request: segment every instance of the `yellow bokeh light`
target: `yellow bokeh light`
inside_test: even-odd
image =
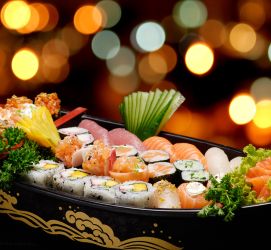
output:
[[[20,49],[14,56],[12,60],[11,67],[12,65],[12,70],[16,77],[22,80],[28,80],[35,76],[39,68],[39,61],[37,56],[32,50],[28,49]]]
[[[28,22],[25,26],[16,30],[20,33],[25,34],[33,32],[37,29],[38,25],[39,25],[40,19],[39,13],[36,8],[31,5],[29,5],[30,11],[31,9],[31,14]]]
[[[206,45],[202,43],[196,43],[191,46],[190,46],[185,55],[185,62],[187,67],[192,73],[200,75],[207,73],[211,68],[213,66],[214,60],[214,55],[212,50]]]
[[[9,1],[2,7],[1,14],[1,20],[4,26],[9,29],[18,29],[22,28],[27,25],[29,21],[31,16],[31,12],[30,8],[26,2],[22,1]]]
[[[271,100],[260,100],[256,105],[256,113],[254,118],[253,121],[257,127],[262,128],[266,128],[271,127]]]
[[[242,125],[248,123],[254,118],[256,111],[256,105],[254,99],[249,95],[245,94],[241,94],[233,98],[229,106],[229,114],[233,122],[239,125]]]
[[[98,7],[91,5],[86,5],[81,7],[76,11],[76,12],[74,16],[74,20],[73,20],[75,28],[81,33],[86,35],[95,33],[96,32],[100,29],[103,23],[103,16],[100,9]]]
[[[229,38],[230,40],[230,42],[233,48],[239,52],[244,53],[248,52],[253,49],[256,43],[256,38],[257,38],[256,34],[254,30],[250,25],[244,23],[240,23],[236,25],[235,25],[230,32]]]

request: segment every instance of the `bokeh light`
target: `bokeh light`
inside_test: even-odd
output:
[[[165,41],[165,32],[162,26],[159,24],[155,22],[145,22],[141,24],[140,24],[136,30],[135,38],[138,45],[143,51],[149,52],[157,50],[162,47]]]
[[[227,37],[226,32],[225,25],[221,22],[218,20],[217,20],[212,19],[208,20],[200,27],[199,32],[208,43],[211,47],[216,48],[221,47],[225,42]]]
[[[30,8],[26,2],[24,1],[19,1],[15,0],[17,1],[9,1],[2,7],[1,12],[1,20],[4,26],[9,29],[18,29],[22,28],[27,25],[29,21],[31,16],[31,12]]]
[[[88,35],[88,34],[92,34],[96,32],[101,28],[103,20],[103,17],[100,9],[97,7],[93,5],[84,5],[77,10],[74,16],[74,25],[75,27],[80,33]]]
[[[139,60],[138,67],[138,72],[140,76],[140,77],[145,83],[150,84],[154,84],[160,82],[165,77],[165,73],[155,71],[149,62],[149,57],[150,56],[146,55]]]
[[[102,27],[106,28],[110,28],[116,25],[119,21],[121,17],[121,9],[120,5],[116,2],[111,0],[102,0],[104,1],[99,1],[96,6],[96,7],[100,8],[103,17],[102,22]]]
[[[38,3],[34,3],[30,5],[33,8],[37,11],[39,17],[37,26],[35,27],[35,31],[43,31],[49,23],[50,15],[49,11],[47,7],[48,5],[46,4]]]
[[[245,94],[241,94],[236,96],[231,100],[229,107],[229,114],[233,122],[239,125],[242,125],[248,123],[254,118],[256,111],[256,105],[254,99],[249,95]]]
[[[57,9],[53,4],[49,4],[47,3],[43,5],[46,7],[47,11],[43,11],[42,13],[42,17],[41,18],[45,17],[45,19],[42,23],[39,24],[41,30],[42,25],[44,25],[44,23],[43,22],[46,21],[46,25],[41,31],[47,32],[52,30],[57,26],[59,19],[59,14]],[[47,22],[47,19],[47,12],[48,10],[49,18]]]
[[[185,55],[185,63],[187,67],[192,73],[200,75],[207,73],[212,67],[214,62],[214,55],[212,50],[206,44],[200,43],[196,43],[191,46],[190,46]]]
[[[243,23],[239,23],[234,26],[230,32],[229,38],[230,40],[230,42],[233,48],[239,52],[244,53],[249,51],[252,50],[256,43],[256,34],[254,30],[250,25]]]
[[[120,48],[117,54],[112,58],[107,60],[106,63],[107,67],[111,73],[112,74],[118,76],[124,76],[129,75],[133,70],[134,72],[136,60],[134,52],[129,48],[127,47],[120,47]]]
[[[25,48],[18,51],[14,56],[12,60],[12,64],[11,64],[14,75],[18,78],[22,80],[28,80],[35,76],[38,70],[39,66],[39,61],[37,56],[34,52],[29,49]]]
[[[206,21],[208,14],[207,9],[204,3],[200,1],[196,0],[183,0],[185,1],[180,1],[175,4],[173,11],[173,17],[176,23],[181,26],[187,28],[194,28],[199,27]]]
[[[29,5],[30,11],[30,16],[29,20],[26,25],[19,29],[16,30],[20,33],[29,33],[34,32],[37,28],[38,27],[40,18],[39,13],[36,9],[36,8],[31,5]]]
[[[123,76],[109,75],[109,77],[108,81],[111,88],[112,89],[117,93],[119,94],[126,95],[132,92],[137,90],[139,86],[139,78],[136,72],[134,71],[127,75]]]
[[[260,128],[255,125],[255,123],[251,122],[245,126],[245,132],[250,142],[256,146],[260,146],[262,147],[271,144],[271,127],[265,128]]]
[[[93,37],[91,45],[93,53],[99,58],[102,59],[110,59],[116,56],[118,52],[120,49],[120,40],[117,34],[112,31],[108,30],[104,30],[95,34],[95,36]]]
[[[263,4],[259,1],[260,2],[254,1],[246,1],[241,5],[239,14],[241,22],[247,23],[251,25],[256,29],[259,29],[264,23],[266,19],[266,15]]]
[[[259,101],[265,99],[271,99],[271,79],[267,77],[261,77],[257,79],[251,84],[250,91],[250,93],[256,101]]]
[[[267,128],[271,127],[271,99],[267,100],[262,100],[256,103],[256,113],[253,119],[253,121],[257,127],[262,128]]]

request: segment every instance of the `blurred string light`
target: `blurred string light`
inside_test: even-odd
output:
[[[271,99],[267,100],[262,100],[256,103],[256,113],[253,119],[253,121],[257,127],[262,128],[271,128]]]
[[[118,36],[115,32],[108,30],[104,30],[95,34],[93,38],[91,43],[91,47],[93,52],[98,58],[106,60],[106,59],[110,59],[116,56],[120,49],[120,40]]]
[[[245,23],[252,25],[255,29],[258,29],[262,27],[266,20],[266,15],[263,4],[261,1],[247,1],[240,5],[239,12],[240,20]]]
[[[12,70],[13,72],[16,77],[22,80],[28,80],[35,76],[39,68],[39,61],[37,55],[31,50],[27,48],[25,48],[16,52],[16,53],[12,59],[12,64],[11,62]]]
[[[270,99],[271,101],[271,79],[267,77],[263,77],[256,79],[251,85],[250,89],[250,93],[256,101],[264,100],[265,99]]]
[[[246,94],[239,94],[232,99],[229,106],[229,114],[233,122],[239,125],[241,125],[249,123],[254,118],[256,111],[256,105],[254,100],[250,95]]]
[[[103,17],[102,20],[102,27],[105,28],[110,28],[116,25],[119,21],[121,17],[121,9],[120,5],[116,2],[111,0],[102,0],[104,1],[99,1],[96,6],[97,7],[101,10],[101,13]]]
[[[139,79],[138,74],[134,71],[129,74],[124,76],[109,75],[108,81],[111,88],[113,90],[117,93],[122,95],[126,95],[132,92],[137,90],[139,86]]]
[[[139,60],[138,67],[138,72],[140,77],[145,83],[150,84],[154,84],[160,82],[165,76],[165,70],[160,71],[162,72],[157,72],[158,67],[157,66],[155,71],[151,65],[150,66],[149,54],[145,55]],[[164,64],[163,64],[164,66],[166,65]],[[159,61],[162,62],[164,61]],[[161,70],[161,65],[160,68]]]
[[[183,0],[185,1],[180,1],[176,3],[173,9],[173,17],[176,23],[181,26],[185,28],[196,28],[201,26],[206,21],[208,14],[207,9],[204,3],[200,1],[196,0]]]
[[[102,27],[103,17],[101,10],[97,7],[93,5],[84,5],[79,8],[76,12],[74,16],[73,22],[76,29],[81,33],[87,35],[95,33]]]
[[[159,24],[155,22],[145,22],[141,24],[134,28],[131,34],[131,42],[135,49],[139,50],[141,52],[151,52],[157,50],[162,47],[165,41],[166,35],[165,37],[165,32],[162,26]]]
[[[221,22],[219,20],[209,19],[201,26],[199,30],[199,34],[207,41],[210,46],[214,48],[218,48],[222,46],[225,42],[227,38],[227,34],[226,32],[225,25]]]
[[[230,43],[233,48],[237,51],[241,53],[245,53],[248,52],[253,49],[256,43],[256,37],[257,39],[256,33],[253,28],[249,25],[244,23],[239,23],[235,25],[234,26],[231,30],[229,36]]]
[[[1,20],[3,24],[7,29],[11,29],[14,30],[19,29],[25,26],[29,21],[31,16],[31,12],[30,8],[26,2],[24,1],[19,1],[15,0],[17,1],[9,1],[2,7],[1,12]]]
[[[246,135],[250,142],[256,146],[265,146],[270,144],[271,142],[271,127],[265,128],[261,128],[257,127],[255,123],[253,121],[245,126],[245,131]]]
[[[134,52],[129,48],[127,47],[120,47],[119,51],[118,52],[113,58],[109,59],[106,60],[106,63],[107,67],[111,73],[112,74],[118,76],[124,76],[129,75],[133,70],[134,72],[136,60]]]
[[[76,53],[87,43],[88,39],[88,37],[78,32],[75,28],[70,25],[66,25],[59,33],[59,36],[62,41],[68,46],[70,55],[72,55]]]
[[[207,73],[212,67],[214,62],[214,54],[210,47],[205,44],[201,43],[195,43],[190,46],[187,51],[185,55],[185,63],[187,67],[192,73],[200,75]]]

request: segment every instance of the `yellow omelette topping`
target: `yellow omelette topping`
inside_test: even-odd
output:
[[[133,184],[133,190],[134,192],[138,192],[147,191],[147,187],[145,183],[137,183]]]
[[[111,180],[107,180],[109,181],[106,181],[104,185],[107,187],[112,187],[118,184],[118,182]]]
[[[58,166],[58,164],[51,164],[53,163],[49,164],[50,163],[46,164],[42,167],[47,170],[57,168]]]
[[[70,176],[70,177],[75,178],[82,178],[88,176],[88,174],[82,171],[78,170],[74,171],[73,171]]]

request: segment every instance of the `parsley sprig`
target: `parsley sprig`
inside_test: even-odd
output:
[[[54,155],[50,149],[42,147],[35,142],[27,139],[25,133],[21,129],[17,128],[6,128],[2,134],[2,137],[0,141],[0,145],[5,145],[5,151],[9,149],[7,156],[7,158],[3,159],[0,163],[0,188],[5,189],[9,189],[14,181],[21,175],[27,172],[32,169],[34,163],[36,163],[42,159],[55,159]],[[20,147],[13,150],[9,150],[13,146],[17,144],[20,140],[24,140],[24,144]]]
[[[210,177],[211,183],[211,187],[207,191],[204,198],[213,202],[199,211],[198,215],[202,217],[212,216],[210,215],[220,216],[224,217],[224,221],[228,221],[232,220],[235,215],[236,210],[241,207],[244,203],[244,195],[243,188],[240,186],[232,184],[231,177],[228,173],[222,178],[220,182],[212,176]]]

